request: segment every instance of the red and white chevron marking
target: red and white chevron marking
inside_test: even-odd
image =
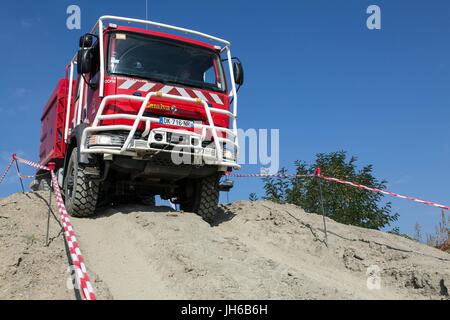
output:
[[[63,201],[61,193],[56,176],[53,171],[50,171],[57,205],[64,231],[65,237],[75,269],[75,277],[82,296],[83,300],[97,300],[87,272],[83,257],[80,250],[76,237]]]
[[[151,92],[155,92],[159,91],[163,93],[181,96],[188,98],[198,98],[206,101],[212,103],[216,103],[220,105],[224,105],[223,101],[219,94],[208,92],[198,90],[189,88],[178,87],[157,83],[148,82],[131,79],[119,79],[117,83],[118,89],[127,90],[139,91],[145,93]]]
[[[0,178],[0,184],[1,184],[8,173],[14,161],[14,159],[11,159],[2,175]]]
[[[387,195],[404,199],[432,206],[446,210],[450,210],[450,206],[444,205],[430,201],[423,200],[413,197],[403,195],[392,192],[370,187],[360,184],[339,179],[320,175],[320,168],[317,174],[307,174],[303,175],[291,174],[237,174],[227,173],[226,176],[237,177],[279,177],[283,178],[294,177],[317,177],[325,180],[343,184],[374,192],[381,193]]]
[[[30,166],[38,169],[50,171],[50,169],[46,166],[44,166],[35,162],[28,160],[26,160],[16,156],[17,155],[13,155],[13,159],[18,161],[19,162]]]

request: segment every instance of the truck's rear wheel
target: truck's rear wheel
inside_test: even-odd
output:
[[[39,178],[36,183],[35,190],[40,191],[50,191],[51,187],[51,185],[50,178]]]
[[[181,209],[184,211],[190,211],[195,213],[202,217],[206,221],[210,223],[213,221],[217,212],[219,200],[219,180],[218,176],[214,175],[212,176],[196,180],[194,183],[192,190],[193,191],[189,198],[185,201],[181,202]]]
[[[90,180],[87,175],[83,166],[78,163],[77,148],[73,148],[69,161],[64,181],[65,204],[68,212],[71,216],[78,217],[83,217],[92,216],[95,212],[99,191],[99,181]]]
[[[41,179],[39,183],[38,190],[41,191],[49,191],[51,187],[50,188],[50,184],[51,184],[49,179]]]

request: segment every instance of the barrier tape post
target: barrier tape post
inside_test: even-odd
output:
[[[49,233],[50,217],[51,213],[52,197],[52,189],[51,191],[52,186],[50,186],[49,194],[48,209],[47,225],[46,236],[46,246],[49,246]]]
[[[19,177],[20,182],[23,195],[24,193],[25,195],[25,191],[22,178],[19,167],[16,154],[13,154],[12,157],[15,163],[16,168],[18,177]]]
[[[323,220],[324,230],[325,241],[325,245],[328,246],[327,228],[326,221],[326,216],[325,212],[323,194],[322,189],[321,172],[321,168],[319,167],[317,167],[315,171],[315,175],[319,186],[319,192],[321,207]]]

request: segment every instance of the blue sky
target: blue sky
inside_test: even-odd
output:
[[[280,128],[280,159],[282,165],[291,168],[296,159],[312,162],[316,153],[343,150],[359,157],[359,164],[373,164],[377,178],[389,180],[388,187],[393,191],[447,204],[450,200],[449,140],[450,98],[450,2],[446,0],[420,1],[341,0],[259,1],[149,1],[149,17],[153,20],[194,29],[222,37],[232,42],[234,55],[241,57],[245,67],[247,84],[240,90],[239,127],[244,128]],[[2,63],[0,115],[0,168],[5,167],[10,153],[17,152],[30,159],[38,159],[39,121],[42,108],[59,78],[64,77],[64,67],[76,51],[79,36],[90,29],[99,15],[108,14],[145,18],[145,1],[123,1],[12,1],[0,12],[2,49],[0,55]],[[414,223],[419,222],[425,232],[432,232],[440,214],[439,209],[392,198],[394,210],[401,215],[398,224],[403,232],[413,233]],[[240,179],[230,194],[230,200],[246,199],[250,192],[263,193],[260,179]],[[66,29],[66,8],[71,4],[80,5],[82,15],[82,30]],[[380,5],[382,17],[382,30],[366,29],[366,8],[372,4]],[[0,197],[20,190],[13,174],[0,188]],[[242,172],[259,172],[259,165],[243,166]]]

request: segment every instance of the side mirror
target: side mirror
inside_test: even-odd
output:
[[[92,71],[93,61],[92,52],[91,48],[81,48],[78,50],[77,59],[77,70],[78,74],[87,74],[91,72]]]
[[[233,63],[233,71],[236,85],[243,85],[244,81],[244,72],[242,64],[240,61],[236,61],[234,62]]]
[[[89,34],[84,34],[86,35],[81,36],[79,40],[79,47],[82,48],[90,48],[92,46],[93,42],[93,36]]]

